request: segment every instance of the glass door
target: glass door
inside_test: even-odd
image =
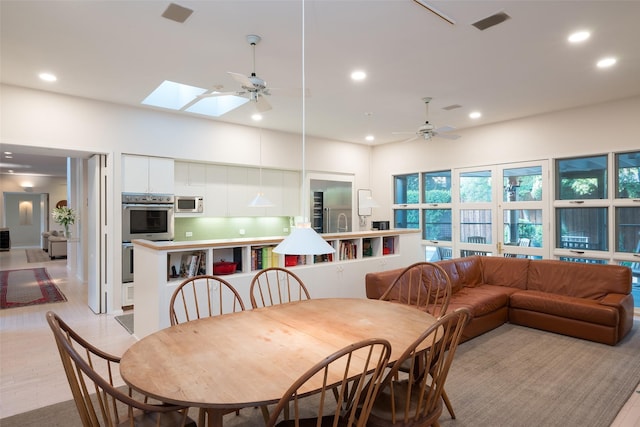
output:
[[[461,257],[475,255],[493,255],[495,251],[496,233],[495,229],[496,219],[494,182],[495,170],[492,166],[483,168],[463,169],[457,171],[456,177],[458,185],[454,187],[454,197],[460,203],[454,213],[454,223],[459,224],[455,233],[457,252],[456,256]]]
[[[501,165],[497,166],[497,176],[501,177],[501,185],[497,188],[501,193],[498,198],[497,209],[500,227],[498,231],[496,248],[497,254],[507,257],[530,258],[539,258],[548,257],[549,253],[548,223],[550,225],[548,203],[548,166],[547,161]]]

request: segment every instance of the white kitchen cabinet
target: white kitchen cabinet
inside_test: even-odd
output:
[[[176,196],[204,196],[204,190],[206,186],[206,165],[199,163],[175,162],[175,186],[174,190]]]
[[[174,159],[129,155],[122,155],[122,188],[123,192],[132,193],[174,194]]]
[[[204,215],[210,217],[221,217],[228,216],[228,210],[227,195],[228,191],[227,184],[227,178],[228,170],[227,166],[219,165],[206,165],[206,183],[204,197]]]

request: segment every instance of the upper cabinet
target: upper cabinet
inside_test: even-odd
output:
[[[122,155],[122,191],[129,193],[145,193],[168,194],[174,194],[174,159],[129,155]]]
[[[199,163],[190,163],[175,161],[175,196],[204,196],[204,188],[206,185],[206,165]]]
[[[268,169],[263,169],[261,178],[259,169],[233,166],[217,165],[206,165],[204,193],[205,215],[210,217],[229,216],[292,216],[299,215],[300,205],[300,188],[299,173],[295,171],[287,171]],[[259,191],[273,203],[273,207],[251,208],[249,204]]]

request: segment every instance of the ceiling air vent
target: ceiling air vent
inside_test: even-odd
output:
[[[457,104],[453,104],[442,108],[444,110],[450,111],[451,110],[457,109],[462,107],[461,105]]]
[[[482,31],[501,23],[511,18],[510,16],[503,12],[500,12],[483,19],[476,22],[471,25]]]
[[[189,17],[193,12],[193,10],[187,8],[174,3],[171,3],[163,13],[162,17],[169,19],[179,23],[184,23]]]

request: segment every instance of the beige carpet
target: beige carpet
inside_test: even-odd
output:
[[[446,412],[439,419],[441,426],[542,427],[552,426],[573,427],[608,427],[640,380],[640,324],[636,321],[632,332],[622,343],[614,347],[513,325],[506,325],[461,345],[445,387],[457,413],[457,420],[451,420]],[[68,401],[0,420],[1,427],[26,426],[81,426],[73,401]],[[245,408],[238,415],[230,414],[224,417],[224,427],[248,427],[264,425],[260,410],[256,408]]]
[[[51,260],[47,252],[39,248],[32,248],[30,249],[25,249],[27,260],[29,263],[44,262],[51,261]]]
[[[39,304],[66,301],[66,298],[52,280],[45,268],[35,268],[31,269],[21,269],[0,271],[0,308],[4,309]]]

